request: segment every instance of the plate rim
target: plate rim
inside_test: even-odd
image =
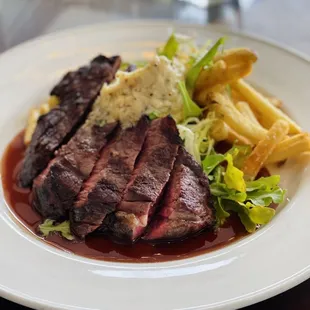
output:
[[[120,27],[128,25],[137,27],[142,26],[154,27],[158,26],[165,27],[188,27],[194,29],[206,29],[212,32],[221,32],[227,34],[227,36],[232,35],[253,40],[280,50],[305,62],[310,65],[310,56],[291,47],[285,44],[280,43],[275,40],[246,31],[235,29],[231,29],[224,25],[210,24],[205,25],[192,23],[182,22],[166,19],[123,19],[125,20],[111,21],[77,26],[59,30],[43,35],[31,39],[16,45],[0,54],[0,60],[8,54],[16,52],[41,41],[48,40],[62,36],[66,36],[74,31],[81,32],[88,32],[98,27],[102,29],[116,26]],[[229,301],[229,305],[226,300],[225,303],[217,303],[212,309],[229,309],[233,306],[244,307],[268,299],[294,287],[310,278],[310,267],[306,267],[292,275],[270,286],[244,296],[237,297]],[[0,293],[1,297],[25,306],[46,309],[85,309],[80,307],[64,305],[47,300],[43,301],[25,294],[20,294],[11,289],[0,284]],[[206,309],[204,305],[185,309]]]

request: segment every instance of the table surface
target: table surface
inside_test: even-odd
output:
[[[80,25],[117,20],[146,18],[163,19],[172,19],[186,22],[204,24],[212,23],[223,24],[230,28],[242,30],[272,39],[306,54],[310,55],[310,20],[309,16],[310,0],[209,0],[104,0],[0,0],[0,53],[22,42],[43,34]],[[270,309],[310,309],[310,279],[296,287],[288,291],[270,299],[246,308],[247,310]],[[15,310],[29,309],[0,298],[0,310]],[[226,4],[219,4],[207,8],[205,4],[214,2],[226,2]]]

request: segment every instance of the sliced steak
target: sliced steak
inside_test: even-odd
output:
[[[165,118],[157,119],[152,122],[136,167],[130,181],[127,186],[122,200],[117,207],[117,211],[106,219],[106,223],[115,238],[122,241],[133,242],[144,232],[155,210],[157,204],[160,199],[165,186],[169,179],[181,141],[178,132],[175,122],[170,116]]]
[[[59,146],[69,140],[78,127],[83,123],[89,111],[103,84],[111,82],[120,64],[120,58],[117,56],[110,58],[103,56],[98,56],[93,60],[89,66],[83,67],[76,71],[67,73],[58,85],[51,91],[51,95],[56,95],[60,101],[59,105],[48,113],[40,117],[35,131],[30,144],[27,149],[21,170],[19,176],[19,182],[22,187],[30,187],[34,178],[45,168]]]
[[[83,237],[93,231],[101,225],[106,215],[115,210],[116,206],[120,201],[124,190],[133,172],[136,159],[141,150],[147,131],[149,122],[146,116],[143,116],[136,126],[125,130],[120,130],[118,134],[107,146],[103,151],[100,158],[96,164],[91,176],[84,184],[83,189],[80,193],[74,207],[71,211],[70,216],[72,229],[78,237]]]
[[[88,178],[91,173],[94,166],[99,157],[100,151],[107,143],[107,138],[116,127],[117,123],[111,123],[101,127],[97,125],[84,126],[79,129],[72,139],[57,152],[57,156],[51,160],[47,167],[34,181],[33,186],[33,206],[44,218],[61,219],[67,216],[69,208],[71,208],[82,186],[84,180]]]
[[[186,150],[181,146],[170,180],[167,187],[160,211],[155,216],[150,225],[146,234],[142,239],[149,240],[169,240],[182,239],[188,236],[196,233],[204,229],[211,229],[215,227],[215,211],[211,197],[208,181],[200,166]]]

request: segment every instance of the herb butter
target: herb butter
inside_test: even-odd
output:
[[[101,90],[100,94],[95,103],[88,121],[101,124],[119,121],[124,128],[134,126],[143,114],[155,113],[160,116],[165,116],[170,114],[177,122],[183,120],[183,100],[177,85],[178,81],[183,80],[183,73],[179,66],[173,64],[165,57],[161,56],[157,56],[147,65],[131,73],[119,71],[114,82],[109,85],[104,85]]]

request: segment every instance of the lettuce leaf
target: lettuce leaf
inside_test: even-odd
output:
[[[222,166],[217,166],[214,170],[213,176],[214,174],[214,179],[215,183],[219,184],[220,183],[222,182],[222,177],[224,169]]]
[[[233,160],[234,166],[240,169],[242,168],[245,161],[247,157],[248,157],[252,150],[251,146],[245,145],[235,145],[229,150],[228,150],[226,154],[230,153],[233,157]]]
[[[211,183],[210,186],[210,190],[212,195],[215,196],[220,197],[227,200],[230,200],[238,202],[243,202],[245,201],[247,197],[246,193],[239,192],[234,189],[232,189],[228,188],[226,184],[222,183]]]
[[[277,204],[282,202],[284,198],[285,191],[279,187],[280,178],[279,174],[267,177],[263,177],[257,180],[249,182],[246,182],[247,199],[256,205],[265,206],[269,206],[273,202]]]
[[[203,168],[204,171],[206,175],[209,175],[219,164],[225,160],[225,156],[221,154],[214,154],[212,155],[206,156],[202,162]]]
[[[247,199],[251,201],[253,204],[263,206],[268,206],[273,202],[277,204],[282,202],[284,198],[285,192],[284,190],[277,186],[276,188],[270,189],[261,190],[253,191],[247,193]]]
[[[190,93],[192,93],[195,87],[196,81],[200,73],[206,66],[210,66],[214,57],[215,56],[217,52],[219,47],[224,44],[225,40],[224,36],[216,42],[200,60],[195,64],[192,67],[187,73],[186,82],[187,87]]]
[[[226,171],[224,176],[224,180],[228,188],[237,190],[238,191],[244,193],[246,192],[246,185],[243,177],[244,173],[233,165],[233,158],[231,154],[227,153],[229,154],[226,154],[225,159],[227,162],[227,166]]]
[[[42,234],[42,235],[46,237],[51,233],[55,232],[59,232],[61,235],[63,237],[69,240],[73,240],[75,238],[74,237],[71,233],[70,227],[70,223],[69,221],[65,221],[56,225],[55,226],[55,221],[50,219],[46,219],[43,223],[39,225],[39,230]]]
[[[280,176],[278,175],[271,175],[273,176],[266,177],[262,177],[254,181],[250,181],[246,182],[246,187],[247,192],[249,192],[257,190],[270,190],[278,185],[280,181]]]
[[[251,233],[255,231],[258,225],[266,224],[272,219],[275,214],[275,210],[271,208],[259,206],[254,205],[249,202],[245,203],[239,203],[231,201],[226,201],[223,205],[226,211],[229,210],[236,212],[247,231]]]
[[[158,55],[162,56],[166,56],[168,59],[172,60],[172,59],[176,54],[179,47],[179,43],[174,33],[171,34],[171,35],[164,46],[161,51],[158,52]]]
[[[189,117],[197,117],[201,115],[202,111],[199,107],[191,98],[187,90],[184,82],[182,81],[181,80],[178,84],[179,89],[183,98],[183,105],[184,119],[188,118]]]
[[[273,217],[275,214],[275,210],[272,208],[260,206],[255,206],[248,202],[247,202],[245,207],[247,208],[247,213],[252,222],[257,224],[262,225],[269,223],[269,222]]]
[[[242,223],[247,231],[247,232],[252,233],[256,231],[257,225],[251,220],[247,214],[243,212],[239,212],[238,215]]]
[[[214,200],[214,204],[216,211],[216,215],[217,221],[220,226],[224,224],[225,221],[230,215],[231,214],[224,210],[222,203],[222,198],[218,197]]]

